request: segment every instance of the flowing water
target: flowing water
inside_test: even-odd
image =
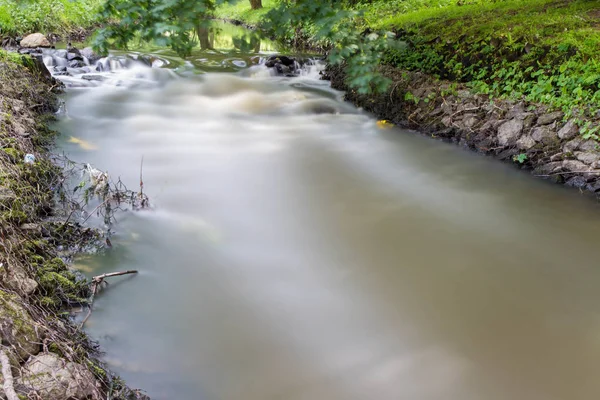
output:
[[[297,78],[274,77],[256,61],[265,54],[198,50],[190,63],[156,52],[177,69],[135,66],[105,75],[110,79],[66,91],[66,110],[57,127],[62,133],[60,147],[74,159],[90,163],[136,187],[142,155],[145,189],[154,204],[154,210],[121,215],[112,249],[105,254],[79,260],[78,265],[90,275],[137,268],[139,275],[118,280],[98,298],[87,328],[106,352],[105,360],[133,386],[145,389],[154,399],[259,400],[430,400],[592,400],[600,396],[600,211],[595,203],[573,191],[535,180],[511,167],[399,129],[379,129],[374,118],[341,101],[341,95],[318,78],[318,66]]]

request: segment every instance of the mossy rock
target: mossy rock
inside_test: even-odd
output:
[[[22,360],[26,360],[29,356],[38,354],[40,350],[40,346],[41,338],[34,322],[28,312],[19,304],[17,296],[8,293],[0,289],[0,330],[3,342],[7,342],[10,346],[14,347],[17,355]]]

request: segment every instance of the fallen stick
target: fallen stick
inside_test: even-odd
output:
[[[125,275],[130,274],[136,274],[139,272],[136,270],[130,270],[126,271],[118,272],[104,274],[97,276],[93,277],[91,283],[91,287],[92,293],[89,302],[89,308],[88,313],[78,328],[81,330],[91,315],[93,310],[93,306],[94,300],[98,290],[98,287],[103,283],[106,278]]]
[[[0,360],[2,367],[2,373],[4,381],[3,388],[4,392],[6,396],[7,400],[20,400],[14,389],[13,382],[13,377],[10,362],[8,357],[4,349],[0,349]]]

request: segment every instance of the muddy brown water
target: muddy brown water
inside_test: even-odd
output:
[[[152,211],[122,214],[113,242],[115,248],[102,255],[81,258],[77,263],[89,275],[138,268],[140,275],[116,280],[99,298],[86,330],[101,343],[107,363],[133,386],[144,388],[154,399],[205,400],[509,400],[597,400],[600,388],[600,210],[595,202],[572,190],[537,181],[507,165],[402,130],[378,128],[374,118],[341,101],[341,93],[331,90],[314,69],[298,79],[271,77],[262,66],[249,67],[257,53],[199,52],[195,63],[178,75],[171,70],[136,67],[112,73],[109,80],[86,88],[72,87],[65,96],[66,112],[60,118],[61,149],[77,160],[88,162],[135,187],[139,178],[140,159],[143,155],[145,188],[155,206]],[[69,135],[88,142],[89,146],[68,142]]]

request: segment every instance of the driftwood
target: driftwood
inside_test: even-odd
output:
[[[2,373],[4,382],[3,387],[4,392],[6,396],[7,400],[20,400],[18,396],[15,391],[13,384],[13,377],[10,362],[5,350],[2,348],[0,351],[0,360],[2,368]]]
[[[81,323],[79,327],[81,330],[91,315],[93,310],[93,306],[94,300],[99,288],[106,278],[125,275],[130,274],[136,274],[139,272],[136,270],[129,270],[127,271],[117,272],[104,274],[97,276],[93,277],[91,283],[90,282],[92,292],[91,296],[89,300],[89,308],[88,313],[84,319]]]

